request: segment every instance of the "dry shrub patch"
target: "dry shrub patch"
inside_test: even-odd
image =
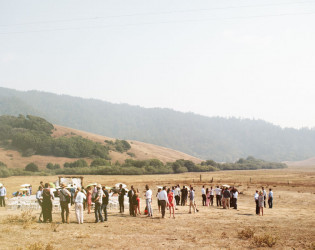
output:
[[[271,247],[275,245],[277,241],[277,237],[273,237],[273,236],[267,233],[261,236],[255,236],[254,235],[252,244],[258,247]]]
[[[30,250],[52,250],[54,249],[53,245],[49,243],[46,245],[44,245],[44,244],[40,242],[38,242],[31,244],[28,245],[23,249]],[[20,250],[21,250],[24,248],[20,248]]]
[[[238,237],[242,239],[250,239],[254,237],[254,230],[250,228],[246,228],[238,232]]]
[[[57,222],[52,222],[50,225],[51,230],[54,232],[59,232],[57,230],[60,225],[60,224],[55,223]]]
[[[20,224],[22,225],[24,229],[30,226],[31,224],[36,222],[36,216],[33,216],[31,210],[22,211],[20,215],[10,215],[5,218],[2,222],[5,224]]]

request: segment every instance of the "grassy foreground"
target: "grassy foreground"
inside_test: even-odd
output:
[[[109,210],[109,222],[94,224],[94,214],[89,215],[85,213],[85,224],[77,225],[73,207],[71,209],[71,224],[58,224],[61,220],[59,212],[54,212],[53,216],[54,224],[39,224],[32,220],[32,216],[0,208],[1,219],[0,235],[2,244],[1,249],[94,249],[120,248],[131,249],[168,248],[219,249],[223,248],[240,249],[258,247],[273,247],[279,249],[315,249],[315,217],[313,212],[315,208],[315,168],[301,169],[262,170],[250,171],[230,171],[206,173],[201,174],[202,181],[200,181],[200,173],[189,173],[173,175],[125,176],[85,176],[84,183],[96,182],[108,185],[122,182],[128,185],[132,184],[142,192],[145,184],[149,184],[155,193],[158,185],[191,184],[195,186],[197,197],[197,202],[200,212],[195,214],[188,214],[189,207],[179,207],[175,215],[177,219],[161,219],[157,209],[156,198],[153,203],[155,216],[151,219],[141,216],[135,218],[128,216],[128,209],[125,209],[125,214],[121,215],[115,210]],[[239,188],[238,210],[225,210],[215,207],[201,207],[201,185],[208,187],[213,177],[213,184],[227,184],[234,185]],[[261,188],[262,184],[267,188],[271,187],[274,191],[274,209],[264,209],[264,217],[256,216],[253,195],[256,189]],[[13,193],[22,183],[30,183],[35,188],[41,180],[45,181],[54,181],[58,178],[54,176],[39,177],[35,176],[28,177],[11,177],[0,180],[7,187],[8,193]],[[141,210],[143,211],[145,205],[142,197]],[[36,211],[32,215],[38,217],[40,212]]]

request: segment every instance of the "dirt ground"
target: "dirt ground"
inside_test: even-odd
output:
[[[297,168],[278,170],[236,171],[229,171],[210,173],[202,173],[200,182],[200,173],[190,173],[174,175],[130,176],[84,176],[84,184],[95,182],[110,186],[118,182],[126,183],[129,187],[132,183],[143,194],[145,184],[149,184],[156,194],[156,186],[165,185],[169,186],[177,184],[184,185],[191,184],[195,187],[199,212],[195,214],[188,214],[189,206],[179,206],[175,213],[176,219],[169,218],[169,210],[164,220],[158,212],[156,199],[153,200],[154,214],[153,218],[149,218],[142,215],[135,218],[129,216],[128,208],[125,208],[125,213],[121,214],[116,210],[109,210],[108,222],[94,224],[94,214],[84,214],[85,223],[80,225],[76,224],[74,208],[71,208],[71,224],[60,224],[61,219],[60,212],[54,210],[53,217],[54,223],[20,222],[10,222],[11,215],[20,215],[21,211],[13,211],[0,208],[0,233],[1,249],[115,249],[189,249],[236,249],[263,248],[268,246],[263,244],[263,239],[273,241],[275,249],[315,249],[315,168]],[[235,185],[241,193],[238,199],[238,209],[223,209],[217,206],[201,207],[201,189],[202,185],[209,187],[217,184],[224,184]],[[274,189],[274,209],[264,208],[264,216],[255,216],[255,205],[253,196],[256,189],[261,189],[261,186]],[[45,182],[57,180],[57,176],[48,176],[46,177],[13,177],[0,179],[0,182],[6,186],[9,194],[16,191],[22,183],[31,183],[35,189],[41,180]],[[254,236],[242,239],[239,234],[244,229],[254,232]],[[141,211],[145,210],[144,200],[142,194]],[[38,216],[40,211],[33,211],[34,216]]]

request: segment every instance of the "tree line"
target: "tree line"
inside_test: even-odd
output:
[[[286,164],[255,159],[254,157],[248,157],[245,159],[241,158],[236,163],[218,163],[212,160],[208,160],[197,164],[189,160],[180,159],[173,162],[164,163],[157,159],[141,160],[126,159],[123,164],[116,162],[112,164],[111,162],[102,158],[94,159],[90,165],[83,159],[81,159],[71,162],[65,162],[62,168],[59,164],[47,163],[45,170],[40,170],[38,166],[34,163],[29,163],[24,169],[8,169],[4,163],[0,162],[0,177],[5,177],[23,175],[58,175],[62,174],[77,175],[133,175],[156,174],[169,174],[191,172],[206,172],[230,170],[246,170],[269,169],[274,169],[287,168]]]

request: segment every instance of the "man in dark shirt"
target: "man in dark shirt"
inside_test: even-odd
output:
[[[223,193],[223,197],[224,199],[223,203],[223,207],[225,210],[227,206],[228,209],[230,206],[230,190],[229,192],[228,188],[226,188]]]
[[[104,211],[105,222],[106,220],[107,222],[107,208],[109,200],[109,194],[104,185],[102,188],[103,192],[102,203],[102,211]]]
[[[120,213],[124,213],[124,197],[126,193],[126,192],[124,188],[122,188],[122,184],[120,184],[119,187],[120,188],[118,193],[119,195],[119,199]]]
[[[186,187],[184,185],[181,191],[181,206],[185,206],[188,192],[187,191]]]
[[[131,216],[135,215],[134,214],[134,209],[133,205],[132,198],[134,194],[134,190],[133,185],[132,185],[130,190],[128,191],[129,205],[129,211]]]

